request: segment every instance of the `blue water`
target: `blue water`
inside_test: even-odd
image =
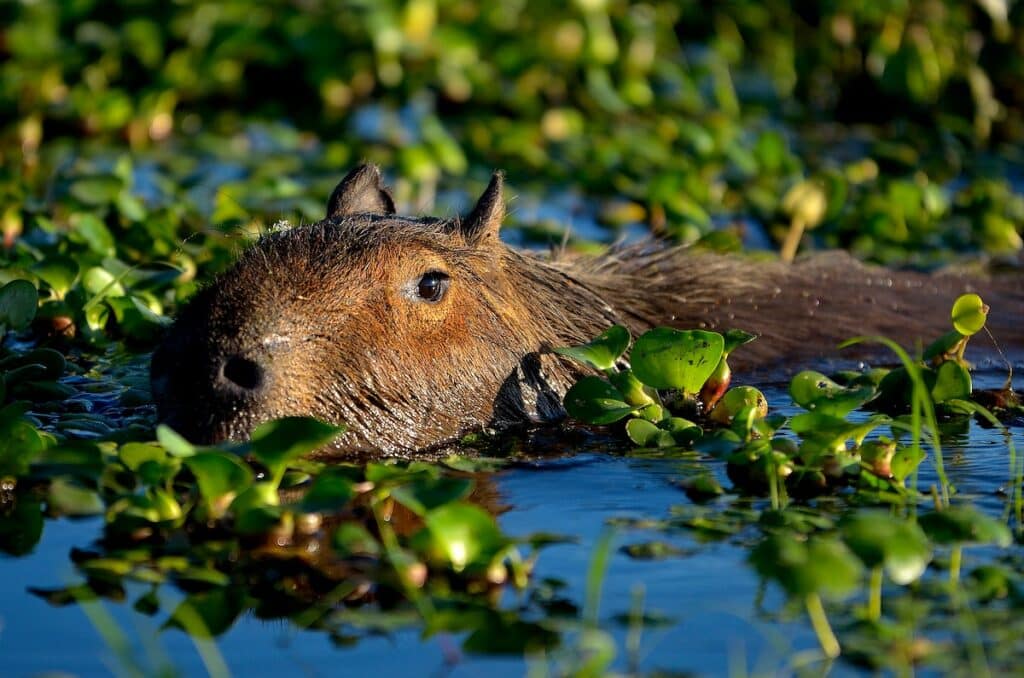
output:
[[[615,668],[626,669],[631,661],[625,650],[626,629],[613,619],[630,611],[635,594],[642,591],[644,612],[670,617],[671,625],[643,630],[638,656],[640,670],[671,669],[715,675],[739,671],[791,672],[794,653],[816,648],[816,640],[800,614],[783,624],[758,612],[759,581],[744,562],[748,552],[741,539],[699,543],[691,533],[617,528],[600,604],[602,627],[613,634],[618,650]],[[611,518],[658,519],[668,517],[670,507],[690,502],[673,483],[700,464],[726,479],[718,461],[649,457],[587,451],[580,454],[532,461],[495,473],[490,479],[508,510],[498,518],[504,530],[515,536],[542,530],[574,536],[579,541],[542,550],[534,578],[559,578],[568,586],[560,593],[582,607],[588,566]],[[31,676],[54,670],[85,677],[123,673],[124,660],[117,658],[82,605],[55,608],[28,592],[27,587],[58,587],[76,580],[67,554],[72,547],[86,547],[101,533],[100,519],[47,521],[42,541],[29,557],[0,559],[0,676]],[[216,644],[232,674],[377,675],[520,676],[530,668],[521,658],[463,655],[459,649],[461,638],[443,635],[423,639],[418,629],[362,638],[354,646],[336,647],[323,632],[297,630],[286,622],[267,622],[245,615]],[[131,602],[148,589],[130,584],[125,602],[99,604],[128,638],[132,652],[150,676],[158,666],[170,664],[183,675],[204,675],[205,668],[192,640],[181,632],[158,628],[176,602],[173,587],[161,586],[162,608],[154,619],[132,611]],[[1007,445],[1001,435],[972,423],[968,435],[948,440],[944,455],[947,474],[960,493],[995,515],[1003,510],[1005,500],[997,492],[1008,479]],[[653,561],[634,560],[617,550],[619,545],[659,538],[683,549],[688,555]],[[761,610],[779,611],[784,597],[771,585],[760,602]],[[926,488],[937,479],[930,459],[922,465],[921,486]],[[771,404],[788,403],[785,392],[775,386],[765,390]],[[1002,377],[995,369],[975,381],[982,386],[997,386]],[[1018,425],[1013,434],[1017,447],[1024,450],[1024,433]],[[727,495],[711,506],[724,509],[737,498]],[[853,672],[852,667],[839,663],[832,672]],[[564,638],[569,653],[577,637],[569,634]],[[557,670],[560,654],[546,657]],[[510,591],[504,604],[514,602]]]

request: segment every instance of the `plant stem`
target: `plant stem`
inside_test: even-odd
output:
[[[827,657],[833,659],[840,655],[841,649],[838,641],[828,621],[820,596],[816,593],[809,593],[805,598],[805,605],[813,628],[817,636],[822,650]]]
[[[962,556],[962,546],[958,545],[953,547],[950,557],[950,566],[949,577],[950,583],[956,585],[959,580]]]
[[[869,619],[873,622],[877,622],[881,616],[883,573],[883,569],[881,565],[873,567],[870,574],[868,609],[868,613]]]
[[[799,244],[805,229],[805,223],[803,219],[799,218],[794,218],[791,222],[790,228],[786,235],[780,251],[780,258],[787,263],[792,262],[796,255]]]

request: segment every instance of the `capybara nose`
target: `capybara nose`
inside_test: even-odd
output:
[[[261,391],[265,383],[266,377],[264,369],[252,359],[239,355],[232,355],[222,361],[217,385],[222,389],[227,390],[234,394],[246,396],[254,396]]]

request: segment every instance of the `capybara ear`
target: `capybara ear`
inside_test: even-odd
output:
[[[336,187],[329,198],[327,210],[327,218],[358,214],[381,214],[388,215],[395,214],[395,204],[389,191],[383,184],[379,168],[372,164],[363,164],[351,171]]]
[[[504,174],[500,170],[494,172],[488,186],[469,215],[461,223],[460,228],[467,243],[471,245],[481,245],[489,239],[497,239],[500,226],[505,214],[505,208],[503,196],[503,184]]]

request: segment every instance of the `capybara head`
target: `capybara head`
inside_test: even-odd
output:
[[[497,235],[504,213],[501,175],[496,173],[473,211],[462,219],[408,218],[395,215],[394,204],[374,165],[356,168],[334,189],[325,221],[267,235],[242,256],[238,263],[191,299],[153,357],[151,377],[159,418],[193,441],[203,443],[247,437],[258,423],[286,415],[308,415],[350,426],[340,448],[400,453],[436,445],[493,421],[539,419],[560,415],[559,390],[549,385],[536,352],[553,339],[540,330],[536,281],[524,279],[515,262],[524,257],[501,244]]]

